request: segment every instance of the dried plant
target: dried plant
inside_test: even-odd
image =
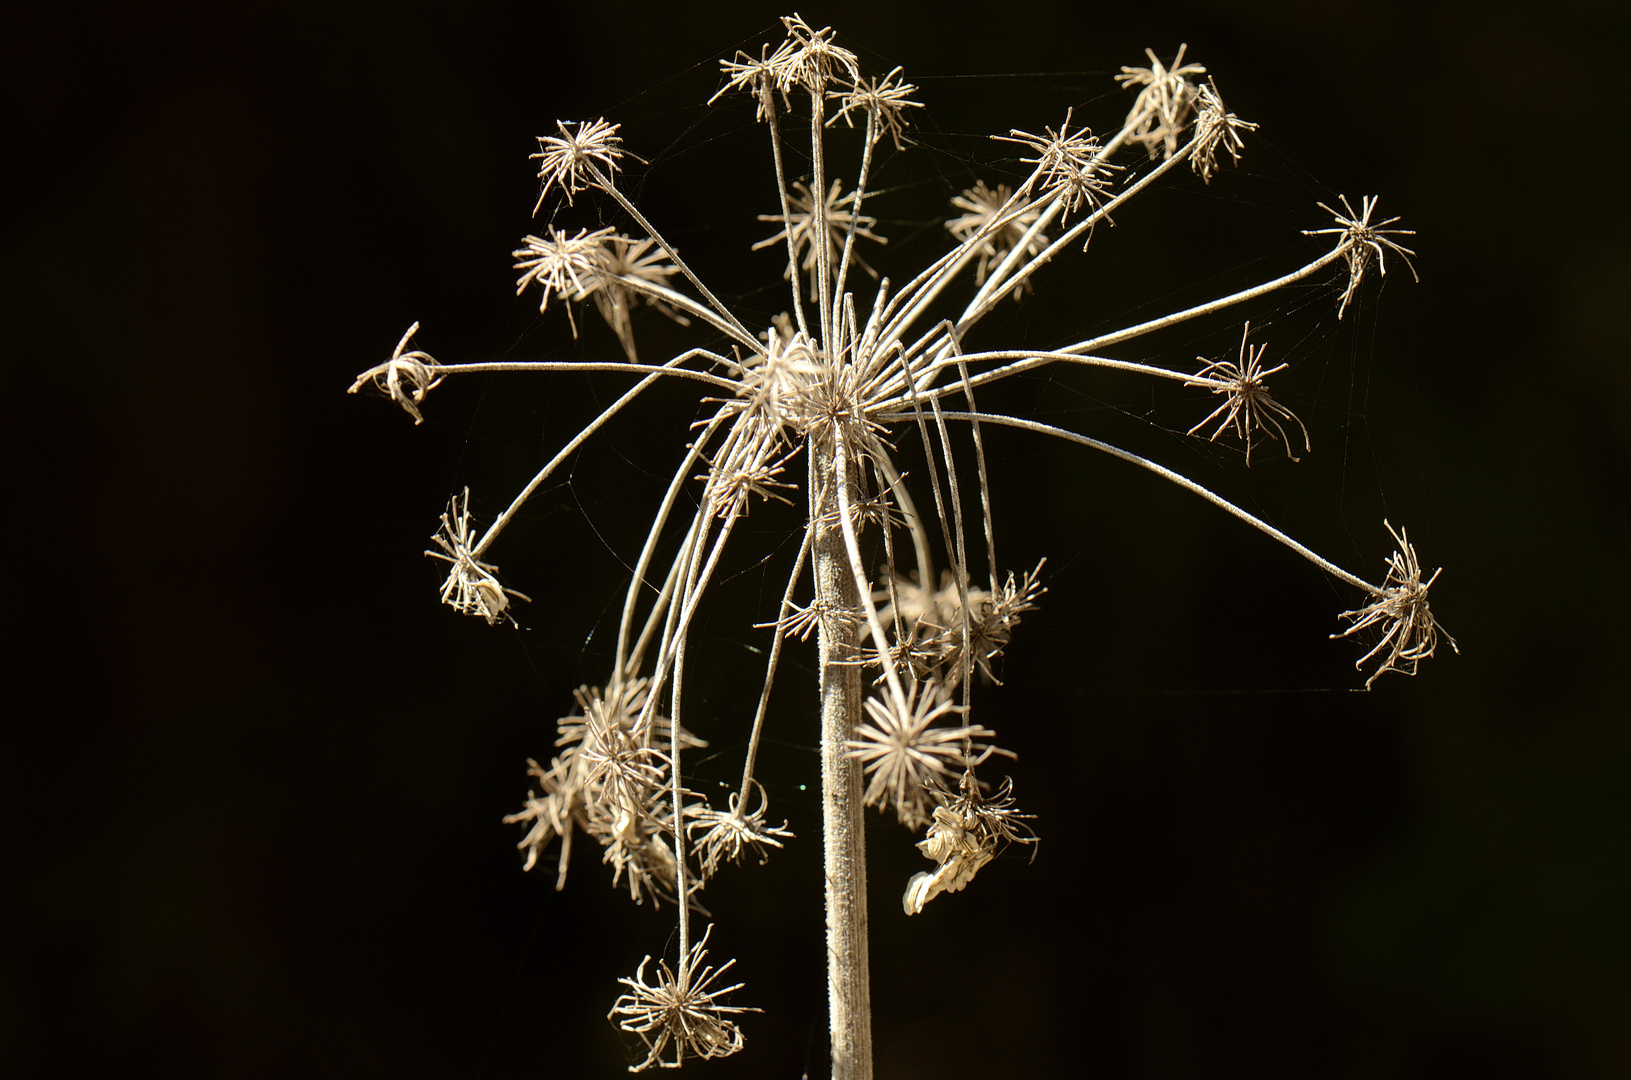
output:
[[[1351,574],[1205,486],[1149,459],[1076,431],[979,407],[975,392],[995,382],[1058,364],[1137,374],[1222,398],[1188,433],[1238,438],[1247,457],[1262,438],[1311,449],[1308,429],[1268,392],[1263,346],[1243,334],[1238,356],[1184,372],[1124,353],[1150,333],[1226,313],[1343,264],[1348,276],[1336,309],[1344,314],[1372,264],[1411,256],[1367,196],[1356,214],[1344,196],[1328,249],[1258,285],[1052,350],[965,346],[1004,297],[1025,298],[1040,268],[1091,242],[1096,225],[1184,164],[1210,184],[1223,156],[1237,162],[1255,125],[1229,113],[1201,65],[1157,58],[1117,77],[1136,97],[1121,125],[1101,138],[1067,112],[1060,127],[993,137],[1015,147],[1026,176],[1015,184],[979,182],[951,198],[950,248],[896,286],[885,277],[865,296],[853,288],[858,239],[884,243],[865,207],[879,143],[910,151],[915,89],[895,70],[873,79],[833,34],[789,16],[782,42],[721,62],[721,109],[739,94],[769,138],[778,205],[759,217],[782,228],[753,248],[785,251],[786,313],[755,326],[715,295],[629,197],[622,174],[635,159],[606,119],[567,124],[539,140],[539,203],[570,211],[577,195],[597,203],[595,228],[547,228],[515,250],[519,292],[537,286],[540,309],[593,299],[620,346],[623,358],[442,364],[407,347],[417,323],[386,362],[361,374],[419,421],[426,393],[450,377],[471,372],[617,372],[631,385],[556,453],[479,537],[472,528],[468,490],[444,513],[432,554],[451,565],[441,597],[458,611],[513,623],[512,598],[485,554],[523,506],[580,447],[661,378],[700,383],[701,416],[682,449],[633,567],[605,685],[577,691],[578,711],[560,720],[550,765],[528,761],[534,788],[508,822],[522,825],[526,870],[557,843],[557,888],[564,882],[575,833],[591,836],[634,901],[675,899],[678,957],[646,982],[647,956],[610,1013],[645,1049],[634,1070],[735,1053],[744,1043],[719,977],[690,931],[697,889],[748,852],[762,861],[794,838],[785,823],[773,825],[755,764],[784,647],[818,636],[832,1075],[848,1080],[871,1077],[862,808],[875,805],[924,835],[917,846],[936,866],[906,883],[905,912],[962,889],[1009,844],[1037,842],[1006,780],[993,795],[975,774],[996,753],[993,730],[972,720],[975,682],[997,680],[997,662],[1042,596],[1041,565],[1021,576],[1000,573],[985,441],[997,427],[1048,435],[1134,464],[1195,494],[1283,544],[1366,596],[1340,636],[1380,633],[1362,666],[1414,674],[1440,636],[1414,549],[1400,530],[1381,586]],[[687,645],[724,553],[755,500],[782,500],[802,489],[806,520],[781,599],[761,624],[770,646],[739,782],[720,808],[684,786],[683,752],[702,743],[682,727]],[[634,344],[635,315],[646,305],[691,328],[694,343],[661,364],[640,363]],[[830,172],[826,140],[860,133],[859,168],[848,184]],[[810,175],[789,176],[785,125],[807,129]],[[900,459],[920,451],[924,473],[909,485]],[[983,580],[976,580],[969,534],[983,547]],[[965,429],[975,467],[952,452]],[[653,564],[678,541],[665,572]]]

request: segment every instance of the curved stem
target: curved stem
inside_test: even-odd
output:
[[[672,478],[652,523],[633,572],[620,621],[615,669],[620,677],[635,674],[624,670],[628,657],[627,646],[629,632],[640,587],[645,583],[645,576],[660,536],[690,469],[701,453],[703,447],[727,416],[727,411],[722,409],[714,416],[700,435],[693,443]]]
[[[486,532],[472,551],[472,557],[479,558],[492,543],[521,507],[563,461],[618,412],[662,376],[651,373],[620,397],[560,450],[534,477]]]
[[[1276,540],[1334,577],[1376,596],[1385,596],[1384,590],[1358,577],[1319,555],[1281,531],[1194,481],[1152,461],[1104,442],[1050,425],[997,414],[946,411],[943,415],[949,419],[975,420],[1051,435],[1098,450],[1146,469],[1194,493]],[[899,414],[883,419],[908,420],[909,414]]]

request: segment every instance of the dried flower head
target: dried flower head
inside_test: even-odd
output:
[[[642,960],[635,977],[617,980],[630,990],[617,999],[607,1018],[618,1021],[621,1030],[640,1036],[648,1055],[628,1071],[639,1072],[655,1064],[678,1068],[686,1057],[713,1058],[731,1055],[744,1047],[742,1033],[729,1016],[762,1010],[723,1004],[720,999],[745,985],[740,983],[716,989],[713,984],[736,963],[733,958],[716,969],[702,965],[712,928],[711,924],[682,960],[677,978],[665,961],[659,961],[655,981],[647,984],[644,970],[651,961],[649,954]],[[672,1044],[673,1060],[662,1060],[662,1054]]]
[[[1454,651],[1459,652],[1456,641],[1441,629],[1429,607],[1429,590],[1443,568],[1437,569],[1424,583],[1415,550],[1403,528],[1397,531],[1384,519],[1384,523],[1398,547],[1389,558],[1387,576],[1374,601],[1361,608],[1343,613],[1342,618],[1353,620],[1353,625],[1332,638],[1348,637],[1377,624],[1384,626],[1380,641],[1354,665],[1362,670],[1365,664],[1380,655],[1382,663],[1365,681],[1367,691],[1384,672],[1395,671],[1415,676],[1420,661],[1433,656],[1441,633]]]
[[[540,162],[538,176],[543,181],[534,211],[535,215],[552,187],[559,187],[571,206],[573,194],[594,183],[596,164],[604,168],[606,179],[615,176],[619,161],[626,153],[621,147],[621,139],[616,133],[620,127],[601,118],[590,122],[577,122],[575,131],[569,131],[565,121],[557,121],[559,136],[538,136],[539,151],[529,156]]]
[[[1024,821],[1032,816],[1014,810],[1011,779],[1006,779],[994,796],[983,796],[972,769],[965,769],[956,797],[944,792],[935,792],[937,805],[925,837],[915,846],[938,865],[934,871],[914,873],[902,898],[906,915],[919,914],[926,903],[942,892],[958,892],[1009,843],[1036,844],[1037,838]]]
[[[1011,641],[1014,628],[1019,624],[1023,613],[1036,610],[1038,598],[1048,590],[1040,582],[1041,570],[1046,561],[1045,557],[1018,582],[1011,571],[1004,583],[976,601],[971,590],[970,607],[974,615],[969,624],[969,645],[970,659],[988,680],[1001,684],[990,666]]]
[[[664,900],[673,900],[678,893],[676,857],[664,837],[674,835],[672,807],[666,802],[667,790],[659,789],[648,792],[637,800],[612,803],[604,799],[589,804],[586,831],[605,847],[602,862],[613,867],[612,882],[614,889],[627,873],[630,899],[639,905],[649,897],[657,907]]]
[[[1416,252],[1389,239],[1393,235],[1415,235],[1415,231],[1383,228],[1401,219],[1397,216],[1373,223],[1370,219],[1380,198],[1373,196],[1362,196],[1362,211],[1356,215],[1346,196],[1339,197],[1344,211],[1340,213],[1322,202],[1316,205],[1332,215],[1337,223],[1335,227],[1304,231],[1304,235],[1336,234],[1340,236],[1338,247],[1344,254],[1350,277],[1339,306],[1338,319],[1342,317],[1373,260],[1382,276],[1386,274],[1385,251],[1393,251],[1403,260],[1415,279],[1420,281],[1409,258]]]
[[[708,461],[710,471],[697,477],[707,485],[703,498],[717,516],[728,519],[748,513],[753,495],[765,500],[773,499],[787,505],[794,505],[784,492],[797,490],[798,484],[776,479],[785,472],[787,462],[799,452],[798,447],[777,458],[773,456],[782,443],[776,439],[762,439],[756,441],[741,454],[731,454],[728,461]]]
[[[791,213],[784,215],[758,215],[758,221],[782,223],[783,230],[751,246],[754,251],[788,244],[790,236],[791,260],[796,260],[804,253],[800,269],[811,276],[811,300],[816,300],[818,263],[814,194],[804,182],[794,182],[788,198]],[[859,192],[855,190],[841,197],[842,179],[834,178],[824,198],[824,211],[828,257],[836,264],[843,251],[847,237],[853,224],[856,237],[887,245],[888,239],[870,231],[870,227],[877,224],[876,218],[864,215],[857,218],[853,211]],[[853,254],[854,263],[874,278],[879,275],[857,254]],[[784,271],[784,278],[791,278],[794,264],[790,261]]]
[[[541,287],[540,312],[546,311],[552,295],[559,294],[570,300],[583,301],[601,284],[606,246],[614,231],[611,227],[595,230],[581,229],[571,237],[562,230],[550,227],[548,237],[528,235],[523,238],[523,247],[512,252],[516,268],[525,271],[518,279],[516,291],[518,296],[534,281]]]
[[[906,125],[905,108],[923,107],[922,103],[909,99],[917,89],[916,85],[894,82],[903,70],[898,66],[885,76],[875,79],[857,78],[849,92],[829,91],[828,96],[842,101],[841,108],[827,121],[828,127],[842,117],[848,126],[853,126],[852,112],[864,112],[870,115],[874,142],[886,132],[890,135],[897,151],[904,149],[903,137]]]
[[[1164,65],[1151,49],[1144,50],[1152,65],[1148,68],[1124,66],[1116,79],[1123,87],[1142,86],[1126,119],[1130,132],[1129,141],[1141,144],[1151,156],[1171,157],[1177,151],[1178,139],[1194,108],[1198,90],[1188,76],[1206,74],[1206,68],[1198,64],[1183,64],[1187,44],[1182,44],[1170,68]]]
[[[798,86],[815,94],[821,94],[836,72],[852,84],[860,79],[857,54],[834,44],[834,31],[830,26],[815,31],[797,13],[781,18],[789,37],[772,61],[778,88],[786,92]]]
[[[557,861],[557,890],[564,888],[570,857],[576,805],[581,816],[582,797],[581,790],[573,790],[572,771],[567,763],[557,756],[546,770],[536,760],[528,758],[528,774],[540,780],[542,794],[535,795],[529,788],[523,809],[502,819],[505,824],[529,824],[529,830],[516,847],[527,852],[523,871],[530,871],[536,864],[541,853],[557,838],[562,842]]]
[[[967,713],[965,708],[943,697],[938,684],[928,682],[914,684],[903,702],[887,692],[883,699],[871,697],[864,702],[869,721],[860,724],[846,744],[848,757],[861,761],[870,781],[864,796],[864,804],[885,809],[893,807],[900,822],[913,830],[928,823],[932,792],[942,788],[954,771],[987,756],[992,748],[975,741],[992,738],[996,733],[978,725],[935,726],[938,720]]]
[[[751,779],[748,785],[759,792],[760,803],[752,812],[746,812],[742,793],[730,793],[726,812],[717,811],[703,803],[688,807],[688,814],[694,819],[685,826],[688,838],[700,830],[702,837],[693,841],[692,853],[699,857],[704,878],[712,877],[723,862],[739,862],[744,851],[753,851],[762,866],[768,859],[768,847],[782,848],[781,840],[793,838],[786,821],[779,827],[766,825],[768,799],[762,785]]]
[[[1241,120],[1234,114],[1226,110],[1216,88],[1215,80],[1211,80],[1198,88],[1198,102],[1190,164],[1194,172],[1208,185],[1216,170],[1218,149],[1225,150],[1238,166],[1244,144],[1240,133],[1258,130],[1258,124]]]
[[[958,241],[967,242],[980,235],[975,276],[975,284],[983,285],[992,263],[999,263],[1021,244],[1025,245],[1024,258],[1033,258],[1043,252],[1049,237],[1041,230],[1027,238],[1030,229],[1040,218],[1040,210],[1009,205],[1015,193],[1004,183],[991,190],[981,179],[973,186],[950,200],[954,208],[964,211],[962,215],[947,221],[944,226]],[[1020,280],[1010,293],[1017,302],[1031,286],[1029,277]]]
[[[1302,432],[1306,451],[1312,448],[1306,427],[1289,409],[1274,400],[1266,385],[1266,378],[1288,367],[1288,362],[1264,371],[1261,360],[1267,344],[1253,346],[1248,343],[1250,322],[1244,328],[1237,361],[1216,360],[1209,363],[1185,386],[1209,386],[1214,394],[1223,395],[1225,402],[1187,432],[1191,436],[1222,414],[1222,420],[1208,441],[1214,441],[1230,427],[1246,447],[1246,462],[1249,467],[1254,433],[1260,432],[1271,440],[1277,437],[1286,447],[1288,456],[1294,461],[1300,460],[1292,452],[1292,446],[1280,420],[1294,421]]]
[[[680,270],[652,238],[637,239],[616,233],[600,248],[592,295],[601,316],[617,336],[630,362],[639,362],[630,319],[631,305],[641,285],[661,286]],[[690,326],[690,320],[657,296],[644,293],[645,303],[681,326]]]
[[[427,353],[416,350],[403,352],[420,325],[416,321],[402,337],[389,360],[360,374],[349,389],[348,393],[355,393],[365,385],[371,382],[401,406],[414,420],[415,425],[422,423],[422,416],[418,408],[428,391],[438,385],[441,379],[437,371],[439,364]]]
[[[992,136],[994,140],[1018,143],[1037,152],[1038,157],[1020,159],[1038,167],[1021,191],[1029,191],[1037,181],[1043,190],[1059,197],[1065,217],[1084,204],[1097,209],[1103,191],[1107,188],[1111,171],[1121,168],[1104,160],[1102,145],[1086,126],[1074,132],[1070,128],[1073,112],[1071,108],[1058,131],[1046,126],[1044,135],[1038,136],[1013,128],[1008,136]]]
[[[441,600],[461,613],[482,616],[490,626],[506,618],[514,625],[515,620],[509,612],[510,596],[528,602],[530,598],[515,590],[502,586],[495,577],[496,566],[480,561],[472,546],[468,505],[469,490],[467,486],[462,495],[451,500],[448,510],[441,515],[439,531],[431,539],[442,551],[426,550],[425,555],[451,563],[441,591]]]

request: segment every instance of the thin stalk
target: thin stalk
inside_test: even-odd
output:
[[[832,282],[826,212],[826,198],[827,192],[824,153],[824,120],[825,92],[819,87],[811,91],[812,107],[812,235],[810,241],[814,246],[818,284],[819,312],[822,348],[829,348],[833,331]]]
[[[739,384],[723,377],[676,366],[679,361],[693,355],[708,355],[724,363],[724,358],[702,350],[694,350],[662,365],[649,365],[618,361],[596,362],[542,361],[504,361],[438,365],[435,370],[439,374],[498,372],[573,372],[612,371],[675,376],[708,383],[734,392],[739,389]]]
[[[534,477],[486,532],[471,552],[473,557],[479,558],[523,505],[561,463],[601,427],[661,376],[651,373],[620,397],[560,450]]]
[[[673,506],[692,466],[700,455],[702,448],[728,414],[723,408],[715,415],[701,434],[692,444],[673,477],[655,516],[634,569],[620,622],[615,669],[621,676],[634,673],[624,671],[628,656],[628,638],[639,591],[642,586],[662,530],[666,525]]]
[[[1069,353],[1089,353],[1101,348],[1222,310],[1265,294],[1309,276],[1345,256],[1348,247],[1344,245],[1297,270],[1265,283],[1179,312],[1068,346],[1058,351]]]
[[[845,286],[856,234],[859,227],[862,203],[868,178],[874,142],[876,138],[876,115],[868,109],[867,117],[866,138],[857,186],[854,193],[850,226],[848,230],[835,288],[836,295],[845,296]]]
[[[945,418],[971,420],[1013,427],[1050,435],[1096,449],[1146,469],[1198,495],[1279,542],[1334,577],[1375,596],[1385,596],[1384,590],[1356,576],[1319,555],[1278,529],[1192,480],[1145,458],[1092,438],[1050,425],[998,414],[956,412],[948,411],[943,414]],[[907,419],[909,414],[898,414],[878,419]]]
[[[807,337],[809,333],[802,296],[802,285],[797,268],[797,253],[792,233],[791,209],[788,199],[779,128],[779,120],[775,110],[772,93],[766,88],[762,93],[762,103],[770,129],[776,181],[787,241],[793,309],[799,328]]]
[[[933,560],[930,554],[928,538],[920,515],[900,474],[889,457],[885,448],[880,445],[869,447],[870,458],[882,471],[891,491],[895,496],[912,537],[915,557],[918,565],[920,583],[926,585],[931,584]]]
[[[739,321],[727,307],[723,305],[680,257],[677,252],[623,193],[591,162],[585,162],[586,167],[600,188],[610,194],[663,249],[670,259],[708,302],[729,324],[728,332],[746,347],[756,350],[759,346],[757,340]]]

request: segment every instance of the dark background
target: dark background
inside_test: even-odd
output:
[[[783,306],[775,255],[746,253],[772,200],[765,147],[741,101],[704,111],[719,54],[780,39],[774,9],[413,3],[267,9],[129,4],[58,22],[12,11],[1,83],[0,341],[6,376],[14,697],[0,732],[0,1071],[9,1076],[617,1076],[628,1061],[605,1012],[642,955],[672,950],[670,912],[633,907],[583,843],[564,893],[520,870],[510,812],[578,684],[600,681],[637,529],[694,413],[694,393],[661,395],[590,446],[494,550],[509,582],[533,596],[517,632],[440,609],[424,544],[447,497],[467,484],[484,521],[619,383],[578,377],[470,377],[433,393],[420,429],[387,403],[342,393],[418,319],[421,345],[445,361],[616,353],[592,312],[580,343],[514,291],[510,260],[537,191],[527,155],[558,116],[624,119],[641,203],[730,300],[762,323]],[[1325,640],[1355,597],[1231,519],[1136,469],[1013,432],[992,438],[999,553],[1019,570],[1048,555],[1048,597],[1026,622],[978,717],[1020,754],[1010,771],[1044,841],[1032,865],[1017,851],[909,921],[897,897],[922,860],[892,823],[870,833],[875,1022],[879,1076],[1610,1077],[1631,1074],[1631,728],[1623,702],[1631,385],[1623,318],[1631,271],[1624,203],[1623,4],[1196,3],[1138,15],[1126,3],[806,6],[877,72],[901,63],[929,102],[923,149],[884,162],[880,266],[908,268],[943,243],[935,216],[1001,149],[967,134],[1121,118],[1109,74],[1186,40],[1239,113],[1264,125],[1239,171],[1149,196],[993,324],[992,340],[1049,344],[1296,265],[1318,249],[1314,200],[1375,192],[1415,230],[1419,286],[1397,262],[1339,327],[1330,283],[1244,314],[1282,326],[1283,395],[1310,424],[1315,452],[1299,465],[1175,437],[1201,416],[1195,394],[1073,374],[1012,387],[997,404],[1111,437],[1216,484],[1353,570],[1375,577],[1391,547],[1380,518],[1409,526],[1427,566],[1446,565],[1434,607],[1464,650],[1356,695],[1355,644]],[[770,728],[764,780],[799,837],[765,866],[724,873],[709,889],[716,957],[737,956],[748,1050],[695,1070],[727,1078],[820,1076],[825,1052],[817,805],[807,658],[797,653]],[[694,761],[694,783],[711,792],[738,767],[764,635],[744,628],[785,574],[784,519],[757,511],[696,660],[691,721],[722,756]],[[1228,353],[1239,326],[1228,319],[1130,351],[1172,364]],[[653,356],[685,335],[645,318],[636,329]],[[561,223],[622,222],[590,199]],[[1053,76],[956,81],[935,75],[1035,72]]]

